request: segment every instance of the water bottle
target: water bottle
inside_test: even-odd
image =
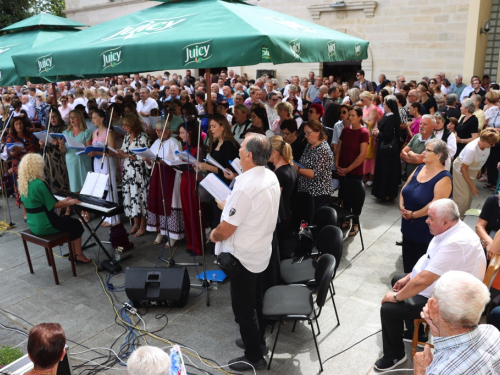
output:
[[[216,273],[213,273],[212,278],[212,285],[214,290],[217,290],[218,289],[218,285],[216,277]]]
[[[120,262],[121,258],[121,256],[119,250],[115,250],[115,260],[116,262]]]

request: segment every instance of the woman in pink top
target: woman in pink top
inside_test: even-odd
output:
[[[407,140],[408,143],[414,135],[419,133],[419,128],[422,116],[420,112],[421,110],[421,104],[417,102],[415,102],[410,105],[409,112],[412,117],[413,115],[412,123],[409,130],[410,130]]]
[[[109,174],[109,181],[111,184],[111,192],[110,189],[109,182],[107,187],[108,193],[106,197],[107,201],[118,203],[118,198],[116,182],[116,173],[115,161],[111,150],[102,163],[103,152],[94,151],[87,154],[89,157],[93,157],[94,172],[104,174]],[[106,116],[103,110],[99,109],[92,112],[92,122],[97,128],[93,133],[92,140],[92,144],[106,144],[106,138],[107,129],[105,121]],[[102,226],[107,227],[120,223],[120,219],[118,215],[106,218],[102,225]],[[108,136],[107,143],[110,148],[116,149],[115,138],[114,131],[110,131]]]
[[[373,96],[369,91],[365,91],[360,94],[360,99],[363,104],[363,124],[369,132],[370,136],[367,151],[366,158],[363,162],[363,172],[365,184],[366,187],[370,187],[372,184],[375,166],[376,146],[375,138],[373,136],[373,131],[376,127],[378,122],[382,117],[384,113],[379,113],[379,108],[372,103]]]

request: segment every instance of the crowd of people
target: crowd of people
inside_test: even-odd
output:
[[[210,226],[210,239],[232,253],[238,245],[232,237],[236,236],[241,246],[250,246],[238,226],[247,221],[262,233],[261,239],[270,239],[275,229],[277,202],[282,206],[277,227],[278,243],[290,236],[299,194],[308,194],[317,210],[330,203],[335,190],[349,180],[359,180],[382,205],[399,198],[404,274],[393,281],[393,290],[384,297],[381,311],[385,355],[377,362],[376,369],[389,370],[405,361],[403,338],[412,337],[413,321],[432,298],[435,282],[448,271],[459,270],[483,280],[487,259],[500,253],[491,232],[498,222],[498,199],[488,203],[496,208],[481,216],[476,235],[461,221],[478,193],[477,178],[498,195],[500,153],[495,146],[500,141],[500,92],[497,84],[490,84],[488,76],[471,78],[469,87],[463,83],[460,74],[451,85],[443,72],[408,83],[402,75],[390,82],[382,73],[377,83],[368,81],[363,70],[358,71],[353,85],[333,77],[316,76],[312,71],[307,78],[295,76],[281,82],[269,76],[250,80],[246,75],[236,76],[232,70],[207,77],[193,77],[188,69],[184,77],[166,72],[158,77],[120,76],[99,80],[60,82],[55,88],[49,85],[3,88],[0,127],[5,128],[3,159],[9,162],[8,172],[14,180],[16,203],[24,209],[25,219],[36,234],[45,234],[49,226],[64,228],[58,219],[33,207],[46,202],[45,206],[58,209],[59,215],[71,215],[75,199],[57,203],[49,196],[57,191],[80,193],[88,172],[93,171],[111,176],[106,199],[124,205],[125,216],[134,220],[128,234],[139,237],[151,232],[156,234],[153,244],[171,245],[185,237],[189,254],[200,255]],[[233,308],[244,342],[252,347],[246,351],[232,368],[244,370],[237,362],[247,361],[262,368],[260,326],[240,308],[247,306],[252,311],[255,300],[243,300],[239,294],[258,295],[262,292],[259,277],[269,262],[266,246],[237,257],[246,271],[232,281]],[[200,202],[196,193],[197,185],[210,172],[234,189],[227,203],[213,199]],[[109,153],[94,151],[86,153],[69,146],[68,138],[85,146],[108,143]],[[350,237],[359,233],[359,219],[340,223]],[[80,233],[74,233],[76,261],[91,261],[81,253]],[[270,206],[260,207],[248,197],[262,196],[268,188]],[[43,129],[66,137],[53,139],[36,137]],[[102,225],[112,227],[120,224],[120,216],[107,218]],[[180,166],[179,153],[186,153],[195,162]],[[40,216],[47,215],[48,224],[43,229],[34,225]],[[155,160],[143,156],[136,150],[147,148],[157,156]],[[83,220],[91,220],[90,213],[83,213]],[[33,203],[34,192],[41,197]],[[281,198],[275,196],[278,184]]]

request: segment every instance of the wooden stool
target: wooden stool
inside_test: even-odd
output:
[[[426,343],[418,341],[418,333],[420,324],[421,324],[425,323],[425,319],[415,319],[414,322],[414,330],[412,342],[412,348],[411,355],[412,361],[417,349],[417,345],[420,344],[426,346],[424,345],[429,345],[430,348],[434,348],[433,344]],[[428,337],[430,332],[430,328],[428,324],[426,324],[425,333]]]
[[[27,241],[44,247],[48,263],[48,265],[52,267],[54,278],[56,285],[59,285],[59,282],[56,267],[52,250],[53,247],[68,243],[71,264],[73,276],[77,277],[74,259],[74,252],[69,233],[65,232],[61,232],[45,236],[40,236],[34,235],[29,229],[22,232],[20,232],[24,247],[31,275],[34,274],[32,265],[27,245]]]

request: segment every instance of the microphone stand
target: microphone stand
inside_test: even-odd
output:
[[[46,153],[48,140],[50,128],[51,127],[52,105],[49,114],[45,140],[43,152],[43,159],[45,163],[46,159]],[[51,163],[49,158],[48,162],[50,174],[50,184],[52,193],[54,193],[54,187],[52,169]]]
[[[168,236],[169,245],[170,251],[170,259],[165,259],[159,256],[159,259],[167,264],[167,267],[176,266],[201,266],[204,264],[199,262],[187,263],[176,263],[173,257],[174,256],[170,240],[170,236]],[[161,168],[159,168],[160,178],[161,189],[162,193],[163,207],[166,225],[167,235],[169,233],[167,216],[166,215],[166,209],[164,196],[163,183],[161,176]],[[158,160],[158,156],[160,148],[164,146],[161,144],[157,151],[156,160]],[[166,127],[164,127],[161,138],[162,140]],[[168,113],[165,123],[166,124],[168,120],[170,113]],[[189,163],[188,165],[188,169],[187,173],[189,173]],[[185,127],[186,125],[186,121],[185,119]],[[151,175],[152,177],[152,172]]]
[[[206,266],[205,245],[202,221],[201,202],[201,198],[199,192],[199,180],[198,182],[199,169],[197,168],[195,172],[195,196],[197,197],[198,203],[199,222],[202,253],[203,259],[203,277],[201,285],[192,285],[196,287],[206,288],[206,305],[210,306],[209,290],[210,284],[208,281],[206,273]],[[200,121],[198,128],[197,160],[199,163],[199,159],[201,140],[201,123]],[[188,161],[189,159],[189,151],[188,153]],[[186,132],[187,130],[187,124],[186,126]],[[189,174],[189,168],[188,171]]]
[[[1,154],[6,146],[6,145],[1,143],[4,136],[5,132],[9,125],[14,113],[12,111],[7,121],[4,126],[4,127],[0,136],[0,152]],[[8,230],[12,228],[15,224],[12,220],[10,206],[8,197],[6,197],[7,207],[9,215],[9,223],[10,224],[6,225],[6,229],[0,234],[0,237]],[[0,160],[0,167],[2,184],[2,188],[4,193],[7,194],[6,183],[5,185],[4,176],[5,171],[4,168],[4,160]],[[13,184],[15,184],[15,179],[13,179]]]

